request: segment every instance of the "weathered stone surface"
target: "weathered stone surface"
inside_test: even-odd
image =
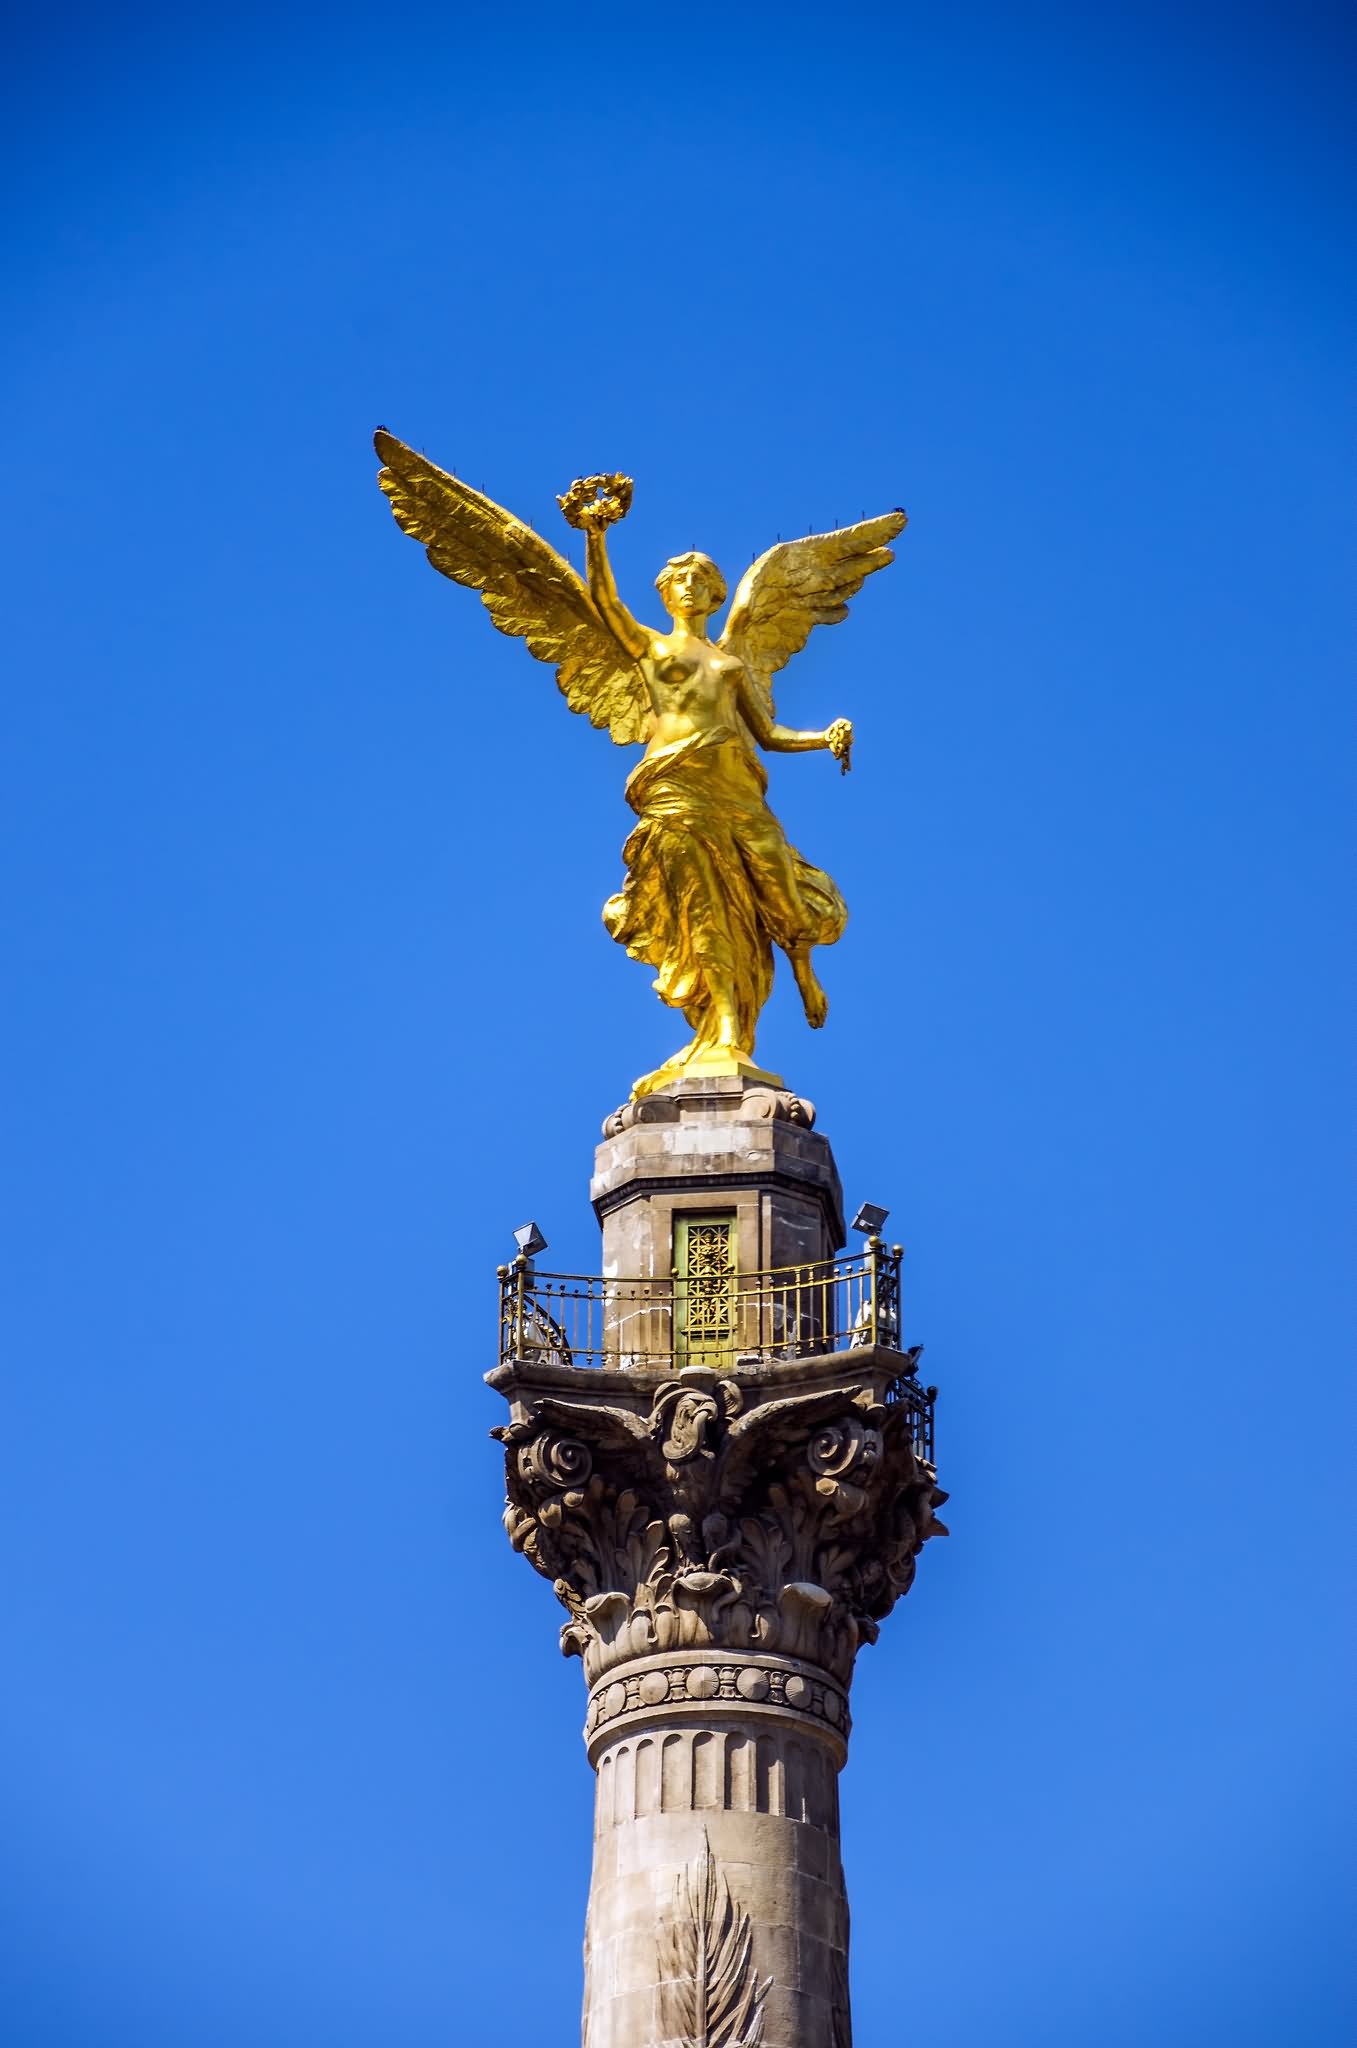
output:
[[[694,1366],[654,1388],[648,1413],[633,1376],[507,1363],[490,1377],[511,1402],[512,1420],[496,1432],[506,1446],[509,1499],[505,1519],[511,1542],[549,1579],[569,1614],[561,1646],[582,1658],[590,1685],[625,1664],[633,1692],[667,1653],[717,1648],[805,1661],[838,1683],[827,1693],[822,1679],[765,1664],[778,1705],[833,1720],[858,1649],[912,1582],[918,1550],[938,1526],[933,1511],[944,1498],[915,1448],[915,1409],[899,1397],[901,1356],[877,1349],[837,1354],[824,1381],[783,1392],[778,1367],[723,1376]],[[589,1709],[596,1726],[624,1709],[611,1692],[594,1692]],[[667,1703],[692,1698],[679,1664],[672,1664]],[[574,1381],[612,1381],[609,1401]],[[650,1709],[628,1693],[628,1711]]]
[[[757,1738],[733,1725],[687,1733],[643,1733],[613,1741],[599,1756],[594,1878],[589,1913],[588,2048],[651,2048],[652,2041],[691,2044],[684,1993],[692,1975],[694,1921],[705,1916],[728,1935],[725,1994],[732,2012],[744,2003],[748,2032],[713,2036],[733,2043],[763,2039],[797,2048],[832,2042],[846,2026],[848,1912],[838,1848],[837,1759],[801,1733],[773,1725]],[[654,1989],[653,2034],[635,2034],[636,2000]],[[795,2015],[767,2034],[751,2030],[769,2019],[769,2004]],[[799,1848],[802,1838],[818,1844],[814,1857]]]
[[[740,1268],[745,1273],[812,1263],[832,1257],[844,1241],[842,1189],[828,1141],[813,1129],[814,1106],[786,1092],[746,1087],[733,1078],[684,1082],[667,1094],[627,1104],[606,1121],[604,1141],[597,1149],[591,1196],[603,1230],[603,1272],[630,1278],[668,1272],[674,1214],[719,1205],[737,1218]]]
[[[748,1927],[728,1944],[731,2011],[762,2031],[725,2039],[798,2048],[848,2041],[847,1911],[838,1852],[837,1773],[846,1756],[850,1725],[848,1690],[855,1654],[909,1584],[943,1496],[914,1442],[914,1411],[896,1393],[902,1355],[871,1349],[730,1373],[693,1367],[673,1377],[508,1364],[491,1376],[512,1405],[505,1441],[510,1539],[553,1584],[567,1611],[561,1647],[582,1658],[590,1684],[585,1737],[598,1776],[595,1863],[588,1928],[587,2048],[652,2048],[696,2039],[675,2029],[686,1993],[663,1959],[683,1936],[683,1916],[718,1883],[721,1927]]]
[[[944,1496],[923,1453],[914,1355],[867,1344],[832,1354],[732,1358],[729,1371],[630,1354],[625,1369],[573,1368],[542,1353],[508,1360],[487,1377],[511,1404],[505,1426],[508,1534],[566,1607],[562,1650],[581,1657],[589,1687],[584,1736],[597,1779],[594,1874],[588,1918],[584,2042],[597,2048],[850,2048],[847,1905],[838,1848],[838,1778],[850,1737],[848,1693],[856,1654],[910,1584]],[[672,1102],[653,1096],[612,1118],[594,1186],[606,1235],[651,1259],[632,1273],[669,1272],[675,1205],[717,1161],[729,1203],[753,1202],[748,1224],[758,1245],[808,1241],[826,1258],[842,1230],[838,1176],[808,1107],[772,1093],[766,1114],[737,1083],[701,1083]]]

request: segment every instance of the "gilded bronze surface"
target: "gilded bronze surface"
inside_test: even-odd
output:
[[[622,745],[642,744],[646,752],[627,780],[626,796],[639,821],[624,846],[625,883],[603,908],[604,923],[630,956],[652,966],[660,999],[682,1011],[694,1035],[687,1045],[633,1087],[637,1097],[691,1074],[739,1074],[773,1080],[753,1062],[757,1020],[772,988],[774,946],[782,949],[792,967],[809,1024],[823,1025],[828,1001],[812,967],[812,949],[839,938],[848,912],[832,879],[791,846],[765,799],[767,776],[759,753],[828,750],[848,772],[853,735],[849,720],[838,718],[822,731],[797,731],[777,723],[770,680],[805,644],[815,625],[838,623],[867,576],[894,559],[888,545],[907,523],[900,510],[836,531],[777,544],[741,578],[720,639],[712,641],[708,626],[727,596],[725,581],[709,556],[691,551],[669,560],[655,582],[670,620],[668,631],[640,625],[619,598],[607,552],[605,531],[630,509],[632,482],[619,474],[578,479],[558,501],[566,521],[586,534],[587,582],[535,531],[383,430],[377,431],[381,484],[402,530],[422,543],[438,571],[479,591],[495,625],[553,667],[568,704]]]

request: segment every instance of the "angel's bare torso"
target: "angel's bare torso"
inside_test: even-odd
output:
[[[748,683],[743,662],[718,650],[711,642],[684,630],[669,635],[652,637],[641,667],[656,720],[647,751],[651,752],[722,725],[743,740],[749,712],[742,700],[748,696]]]
[[[589,590],[601,616],[622,650],[638,663],[657,723],[648,737],[652,749],[724,725],[753,753],[752,741],[770,751],[791,752],[841,748],[852,733],[844,720],[823,731],[800,731],[781,726],[772,715],[771,704],[756,687],[743,658],[724,642],[712,643],[706,624],[725,597],[712,568],[702,556],[676,558],[661,576],[661,588],[671,615],[671,633],[652,632],[635,620],[618,595],[607,555],[604,528],[587,526]]]

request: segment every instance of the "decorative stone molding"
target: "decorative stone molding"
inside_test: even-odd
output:
[[[505,1524],[512,1543],[552,1584],[569,1616],[561,1637],[563,1653],[580,1655],[591,1686],[619,1667],[695,1649],[761,1653],[814,1665],[847,1688],[859,1644],[875,1640],[881,1620],[912,1583],[918,1551],[942,1526],[933,1511],[947,1498],[915,1451],[909,1408],[885,1399],[889,1381],[827,1385],[779,1398],[696,1367],[644,1394],[623,1382],[616,1401],[600,1400],[592,1391],[531,1386],[528,1366],[515,1372],[515,1419],[495,1432],[505,1446],[508,1490]]]
[[[753,1119],[786,1121],[806,1129],[814,1128],[816,1116],[815,1104],[784,1089],[745,1086],[737,1095],[739,1114]],[[604,1138],[613,1138],[636,1126],[679,1123],[685,1107],[693,1107],[677,1094],[661,1094],[626,1101],[603,1121],[602,1131]]]
[[[851,1725],[847,1694],[818,1667],[772,1657],[740,1659],[700,1649],[665,1659],[644,1659],[604,1676],[590,1694],[585,1731],[593,1751],[597,1735],[652,1723],[673,1727],[692,1716],[706,1725],[725,1708],[737,1712],[744,1722],[756,1723],[762,1711],[803,1718],[831,1732],[841,1750]]]

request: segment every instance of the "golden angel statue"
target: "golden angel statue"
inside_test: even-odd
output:
[[[867,576],[893,560],[888,544],[907,523],[898,509],[844,529],[774,545],[743,575],[719,640],[708,629],[728,593],[711,558],[693,550],[667,561],[655,582],[671,623],[663,632],[639,624],[620,599],[607,554],[606,530],[630,509],[632,480],[616,474],[578,479],[558,501],[567,522],[586,534],[587,582],[537,532],[382,429],[375,436],[382,488],[403,531],[423,544],[436,570],[479,591],[495,625],[554,668],[567,703],[620,744],[646,747],[625,788],[638,822],[624,846],[625,884],[603,907],[604,925],[630,956],[656,969],[654,987],[664,1002],[681,1010],[694,1034],[689,1044],[633,1087],[640,1097],[685,1076],[731,1074],[777,1083],[753,1062],[757,1020],[772,988],[774,946],[788,957],[812,1028],[824,1024],[828,1001],[811,965],[812,948],[838,939],[848,912],[834,882],[792,847],[766,801],[767,775],[758,753],[827,750],[849,768],[853,727],[839,718],[822,731],[793,731],[776,721],[770,679],[805,645],[813,626],[839,622]]]

